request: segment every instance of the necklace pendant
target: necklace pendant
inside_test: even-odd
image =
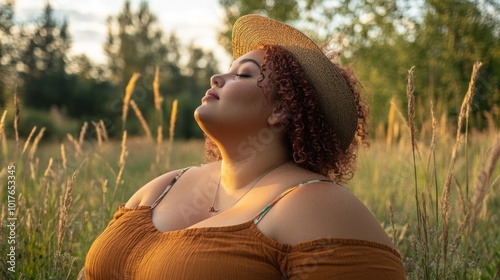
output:
[[[208,212],[211,213],[216,213],[220,210],[216,210],[213,206],[209,208]]]

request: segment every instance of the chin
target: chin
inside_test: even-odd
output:
[[[194,114],[194,118],[200,128],[205,132],[206,132],[206,127],[208,124],[209,117],[208,110],[205,110],[203,103],[202,105],[195,109]]]

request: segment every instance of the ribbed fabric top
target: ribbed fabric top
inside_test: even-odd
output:
[[[284,244],[269,238],[258,229],[256,224],[263,216],[261,212],[256,218],[242,224],[219,227],[191,228],[166,232],[158,231],[152,221],[152,208],[148,206],[138,206],[133,209],[126,209],[122,203],[105,230],[94,242],[87,255],[85,267],[85,279],[149,279],[202,279],[206,280],[235,279],[406,279],[400,256],[395,250],[383,244],[364,240],[329,238],[324,238],[294,245]],[[271,203],[271,208],[278,199]],[[269,211],[270,206],[262,211]]]

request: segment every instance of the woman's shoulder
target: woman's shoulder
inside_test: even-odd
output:
[[[314,182],[316,183],[302,185],[290,193],[278,203],[272,209],[259,225],[261,227],[266,227],[271,234],[273,239],[286,244],[298,244],[317,239],[326,238],[352,239],[365,240],[384,244],[394,248],[391,241],[376,219],[361,201],[351,192],[341,185],[331,182]]]
[[[163,174],[153,179],[147,183],[134,193],[129,200],[125,203],[125,208],[132,209],[139,205],[149,206],[153,204],[175,177],[184,172],[188,176],[182,175],[184,177],[192,177],[196,178],[201,176],[201,175],[212,171],[212,170],[216,164],[214,163],[205,164],[187,167],[182,169],[176,169]]]
[[[161,194],[165,189],[168,184],[183,170],[181,169],[176,169],[163,174],[153,179],[144,185],[134,193],[126,203],[124,208],[132,209],[140,205],[150,206]]]

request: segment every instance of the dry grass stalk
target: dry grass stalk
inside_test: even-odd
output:
[[[437,128],[437,121],[435,117],[434,110],[434,105],[431,99],[430,103],[431,119],[431,127],[432,129],[430,145],[430,151],[427,163],[428,168],[430,166],[431,166],[430,162],[431,162],[432,155],[435,155],[434,150],[435,152],[435,147]]]
[[[174,136],[176,119],[177,117],[177,111],[178,103],[177,99],[175,99],[172,104],[172,108],[170,120],[169,133],[169,138],[167,147],[166,160],[166,168],[168,169],[170,166],[170,160],[172,149]]]
[[[152,142],[152,135],[148,125],[146,121],[136,103],[134,100],[131,100],[130,103],[136,115],[140,121],[141,125],[143,128],[145,132],[148,139],[149,140]]]
[[[108,181],[109,180],[105,179],[101,181],[102,197],[103,201],[103,205],[107,205],[106,197],[106,193],[108,192],[107,184],[108,186]]]
[[[126,159],[128,152],[126,144],[127,140],[127,131],[124,131],[121,145],[121,152],[119,160],[119,167],[120,167],[115,183],[115,188],[114,192],[116,192],[117,187],[121,182],[122,175],[124,170]]]
[[[162,147],[163,139],[163,130],[161,125],[160,124],[157,128],[157,132],[156,155],[156,160],[155,158],[156,165],[160,165],[159,164],[161,160]]]
[[[467,215],[468,211],[469,212],[467,208],[469,206],[464,195],[460,182],[458,181],[456,177],[453,177],[454,181],[454,183],[456,187],[461,208],[462,212],[462,214]]]
[[[435,158],[436,144],[435,146],[437,131],[437,120],[434,113],[434,104],[431,99],[430,105],[431,107],[432,130],[431,142],[430,147],[430,155],[432,155],[433,164],[433,168],[432,172],[434,179],[435,201],[435,210],[434,208],[435,213],[436,225],[440,224],[439,223],[439,217],[438,188],[438,182],[436,166],[436,156]],[[430,164],[429,164],[431,156],[429,156],[428,166],[430,166]]]
[[[96,138],[98,143],[98,147],[101,148],[102,146],[102,134],[100,126],[101,125],[95,122],[93,120],[92,123],[96,131]]]
[[[446,179],[445,183],[444,192],[443,198],[441,203],[442,213],[443,226],[441,238],[442,244],[441,244],[444,263],[446,264],[447,258],[447,254],[449,227],[449,207],[451,188],[452,177],[453,173],[449,172]]]
[[[88,123],[86,122],[85,121],[82,127],[79,135],[79,139],[78,143],[80,147],[82,146],[85,136],[86,132],[88,128]]]
[[[75,148],[76,153],[77,155],[81,155],[82,153],[81,147],[80,146],[78,142],[78,141],[75,140],[72,135],[68,133],[67,136],[68,140],[72,143]]]
[[[4,125],[7,112],[7,110],[4,110],[4,112],[0,121],[0,139],[2,142],[2,151],[4,155],[4,158],[7,158],[7,152],[8,148],[7,147],[7,143],[6,136],[4,130]]]
[[[36,167],[38,167],[39,160],[38,157],[35,161],[31,160],[29,161],[30,167],[30,171],[31,173],[30,178],[33,180],[37,179],[36,178]]]
[[[159,68],[158,65],[155,69],[155,74],[153,84],[154,99],[155,109],[158,111],[162,110],[161,109],[162,98],[160,94],[159,83]]]
[[[14,93],[14,104],[15,110],[14,127],[16,143],[19,145],[19,136],[18,129],[20,118],[20,110],[19,101],[17,97],[17,93]],[[17,92],[17,87],[16,90]]]
[[[36,152],[38,145],[42,138],[45,130],[45,126],[44,128],[43,126],[35,138],[33,142],[33,144],[31,148],[29,153],[29,157],[30,161],[32,161]]]
[[[463,235],[465,230],[469,225],[470,227],[470,222],[471,212],[468,212],[465,216],[464,220],[463,220],[458,229],[455,237],[454,240],[450,246],[450,255],[454,255],[456,251],[462,240]]]
[[[119,170],[115,183],[115,193],[116,191],[116,190],[118,186],[121,182],[122,174],[123,176],[124,165],[122,165]]]
[[[53,162],[53,158],[51,157],[50,157],[47,168],[46,169],[44,173],[44,177],[48,177],[49,175],[53,175],[53,171],[51,170]]]
[[[26,210],[26,220],[25,225],[26,223],[26,228],[27,232],[31,232],[32,228],[33,220],[31,212],[31,210],[32,209],[28,208]]]
[[[406,89],[408,102],[408,120],[409,124],[410,132],[412,147],[416,146],[415,145],[415,121],[414,123],[415,116],[415,102],[414,89],[415,91],[414,84],[414,67],[413,65],[408,72],[407,78],[408,80]]]
[[[452,177],[454,172],[454,165],[456,161],[456,157],[458,149],[460,145],[461,134],[464,121],[468,118],[470,110],[471,103],[474,92],[475,86],[477,79],[477,75],[482,64],[480,63],[475,63],[472,72],[468,90],[465,96],[461,106],[460,114],[458,118],[457,128],[456,135],[456,140],[452,152],[450,160],[447,178],[445,184],[443,197],[442,202],[443,228],[441,240],[442,240],[443,259],[446,266],[447,259],[448,237],[449,225],[449,207],[451,188]]]
[[[7,109],[6,111],[5,109],[2,115],[2,118],[0,120],[0,133],[4,134],[2,133],[4,133],[5,121],[7,113]]]
[[[422,241],[423,249],[424,273],[425,277],[423,278],[428,279],[428,275],[430,274],[429,269],[430,249],[431,245],[429,241],[428,231],[429,227],[427,209],[426,197],[424,192],[423,191],[421,195],[422,207],[422,211],[420,211],[421,223],[423,230],[423,243]]]
[[[35,126],[34,126],[31,131],[26,141],[22,151],[22,154],[24,154],[24,153],[27,149],[31,140],[31,139],[36,131],[37,127]]]
[[[477,217],[486,201],[485,197],[486,197],[490,179],[493,174],[495,168],[500,157],[500,136],[498,136],[494,145],[490,151],[485,163],[476,180],[474,188],[474,196],[472,200],[472,223],[474,223]],[[472,225],[470,229],[472,231]]]
[[[139,73],[134,73],[128,83],[126,87],[124,99],[123,103],[122,120],[123,124],[125,124],[128,112],[128,109],[129,103],[137,81],[141,74]]]
[[[476,219],[481,211],[481,207],[485,205],[488,186],[495,167],[500,156],[500,135],[496,141],[496,142],[490,151],[487,159],[475,182],[475,188],[474,197],[471,204],[469,204],[470,207],[466,214],[464,219],[460,225],[454,240],[450,247],[450,255],[454,254],[463,239],[464,233],[467,229],[468,233],[464,236],[468,240],[471,232],[473,232]],[[467,250],[470,248],[464,248]]]
[[[172,142],[174,137],[175,126],[177,115],[178,102],[176,98],[173,102],[172,106],[172,110],[171,114],[169,130],[169,142]]]
[[[119,166],[123,166],[125,164],[125,160],[128,154],[128,151],[126,146],[127,138],[127,131],[124,131],[123,134],[121,145],[121,152],[119,160]]]
[[[406,89],[408,102],[408,123],[410,130],[410,134],[412,150],[413,161],[414,173],[414,178],[415,196],[417,215],[417,231],[420,232],[420,219],[421,221],[420,212],[420,205],[418,195],[418,186],[416,166],[415,153],[416,148],[415,141],[415,102],[414,89],[415,91],[414,82],[414,66],[408,71],[407,80],[408,80]]]
[[[69,218],[69,209],[71,206],[73,200],[72,195],[73,188],[76,181],[76,172],[73,172],[71,179],[67,184],[66,190],[63,198],[61,195],[61,201],[59,209],[58,233],[58,247],[57,251],[59,254],[62,250],[62,245]]]
[[[46,185],[43,197],[44,197],[43,210],[42,214],[46,215],[48,211],[49,200],[50,194],[49,196],[49,191],[51,186],[50,184],[46,184]]]
[[[455,144],[453,149],[449,167],[449,173],[453,170],[455,162],[457,150],[460,143],[461,133],[464,121],[469,115],[471,102],[475,87],[475,83],[477,79],[477,74],[482,64],[480,63],[475,63],[474,65],[468,90],[465,96],[461,106],[460,113],[458,119]]]
[[[64,143],[61,143],[61,149],[60,147],[62,160],[63,169],[66,170],[67,168],[67,160],[65,148]]]
[[[466,198],[469,199],[469,179],[468,181],[469,176],[468,171],[469,173],[469,167],[468,169],[469,164],[468,145],[467,146],[468,138],[468,124],[470,111],[472,100],[472,96],[475,91],[475,85],[478,78],[478,74],[480,67],[481,69],[482,63],[480,62],[474,63],[468,90],[466,95],[471,95],[464,109],[462,104],[462,110],[464,110],[464,116],[466,124],[465,129],[465,150],[466,166],[465,170],[466,174]],[[462,115],[462,111],[461,113],[460,115]]]
[[[104,140],[107,141],[109,140],[108,137],[107,131],[105,125],[104,126],[104,121],[101,119],[100,118],[99,122],[101,129],[102,135]]]

